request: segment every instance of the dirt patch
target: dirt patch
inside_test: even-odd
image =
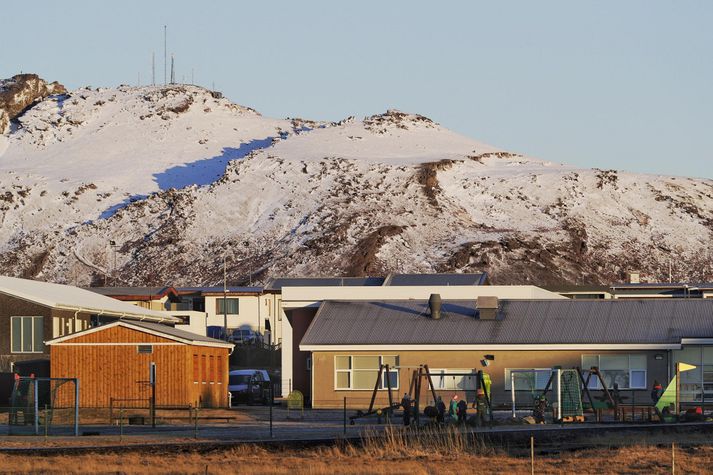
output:
[[[437,198],[441,191],[437,176],[438,171],[446,170],[452,167],[457,161],[449,159],[445,159],[435,162],[426,162],[419,165],[417,176],[418,183],[422,186],[423,191],[431,205],[440,210],[441,208]]]
[[[354,249],[353,255],[349,261],[351,264],[346,270],[346,276],[360,276],[375,275],[381,272],[381,267],[377,262],[376,255],[386,239],[399,234],[404,230],[403,226],[390,225],[383,226],[374,231],[358,242]]]

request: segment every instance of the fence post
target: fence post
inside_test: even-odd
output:
[[[48,426],[49,422],[48,413],[48,407],[46,403],[45,406],[45,415],[44,413],[45,418],[44,423],[45,429],[44,433],[45,441],[47,441],[48,437]]]
[[[270,385],[270,395],[269,402],[270,406],[269,408],[270,428],[270,438],[273,438],[273,416],[274,394],[274,386]]]
[[[197,439],[198,437],[198,414],[199,410],[197,406],[195,409],[194,424],[194,438]]]
[[[79,408],[80,402],[79,398],[80,396],[80,379],[75,377],[75,418],[75,422],[74,426],[75,436],[79,436]]]
[[[672,442],[672,464],[671,471],[672,475],[675,475],[675,444],[676,443]]]
[[[530,445],[531,465],[531,474],[534,475],[535,471],[534,470],[534,436],[531,435],[530,440]]]
[[[343,399],[343,433],[346,437],[347,429],[347,399],[346,395]]]

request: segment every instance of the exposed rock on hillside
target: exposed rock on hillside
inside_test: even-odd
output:
[[[26,108],[50,95],[67,93],[65,87],[57,82],[48,83],[35,74],[18,74],[9,79],[0,81],[0,134],[5,133],[9,126],[10,121],[14,119],[23,112]]]

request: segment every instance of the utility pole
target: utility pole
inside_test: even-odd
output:
[[[196,84],[194,82],[194,70],[192,67],[191,72],[191,85],[192,85]]]
[[[171,84],[175,84],[175,79],[174,60],[174,55],[172,52],[171,59],[171,65],[170,82]]]
[[[152,67],[152,86],[155,86],[155,52],[152,51],[151,63]]]
[[[167,28],[165,24],[164,26],[164,85],[168,84],[167,83]]]
[[[227,332],[228,328],[227,315],[227,276],[226,257],[224,253],[223,258],[224,284],[223,295],[224,331],[224,336],[227,340],[228,336]]]

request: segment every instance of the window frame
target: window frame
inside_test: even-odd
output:
[[[33,316],[10,316],[10,354],[41,354],[45,352],[44,339],[44,316]],[[31,322],[30,334],[31,332],[30,343],[31,348],[29,351],[25,351],[23,347],[24,343],[24,333],[25,329],[24,320],[29,318]],[[13,330],[15,321],[20,321],[20,351],[14,351],[14,334]],[[39,342],[35,342],[36,330],[37,327],[36,322],[38,319],[40,323],[39,327],[41,330],[42,335]],[[39,344],[40,349],[36,351],[36,349]]]
[[[618,390],[644,390],[648,389],[647,383],[648,381],[648,355],[639,353],[627,353],[625,354],[581,354],[580,360],[582,364],[582,373],[586,372],[589,373],[590,369],[589,367],[585,368],[583,362],[585,357],[592,358],[596,358],[597,364],[595,365],[600,371],[603,377],[606,376],[606,370],[601,370],[601,356],[626,356],[627,360],[627,368],[620,369],[628,372],[628,383],[627,387],[619,387]],[[644,386],[632,387],[632,372],[644,372]],[[633,356],[643,356],[646,367],[642,368],[636,367],[632,367],[631,358]],[[593,390],[601,390],[603,389],[598,378],[593,378],[588,386],[588,389]],[[595,385],[591,385],[593,381]]]
[[[240,315],[240,299],[236,297],[229,297],[225,298],[221,297],[216,297],[216,305],[215,307],[216,311],[216,315]],[[231,312],[231,301],[235,301],[235,306],[236,312],[234,313]],[[225,303],[228,311],[226,313],[219,307]]]
[[[544,382],[545,386],[541,387],[537,386],[538,381],[537,376],[537,372],[545,372],[545,371],[549,374],[547,380],[548,382],[554,370],[551,368],[504,368],[504,385],[505,391],[509,392],[512,390],[511,385],[511,372],[514,371],[522,373],[531,372],[535,372],[535,388],[531,389],[519,389],[515,388],[515,392],[522,392],[541,391],[545,389],[547,382]]]
[[[391,387],[392,390],[400,390],[400,374],[398,362],[400,356],[392,354],[376,355],[371,354],[365,355],[358,354],[356,355],[351,354],[349,355],[334,355],[334,391],[373,391],[373,386],[369,388],[353,388],[354,377],[353,376],[354,371],[360,371],[367,372],[376,371],[378,375],[379,368],[373,369],[353,369],[353,357],[367,356],[379,358],[379,364],[383,366],[385,358],[395,358],[397,365],[389,367],[389,374],[396,374],[396,386]],[[344,388],[338,386],[338,373],[349,373],[349,388]],[[349,358],[349,369],[337,369],[337,357],[345,357]],[[384,391],[388,390],[386,383],[387,372],[383,372],[379,383],[378,391]]]

